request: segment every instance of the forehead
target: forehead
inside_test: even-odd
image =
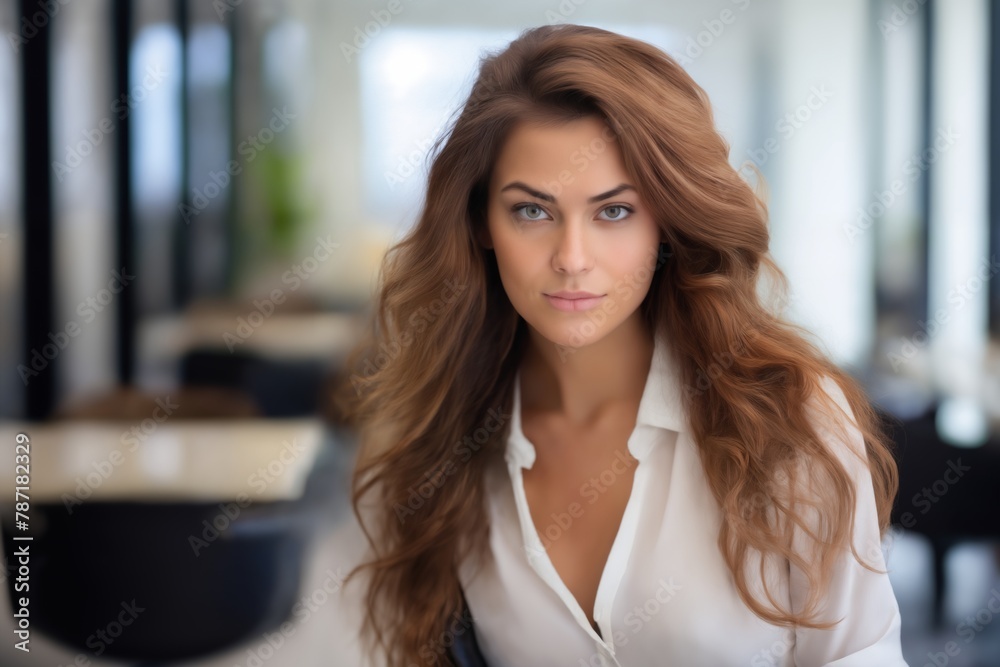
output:
[[[501,149],[494,167],[490,188],[494,192],[512,180],[518,180],[548,193],[558,189],[568,194],[577,193],[585,197],[629,181],[619,147],[606,123],[598,117],[589,116],[557,124],[544,124],[528,121],[517,124],[511,131]]]

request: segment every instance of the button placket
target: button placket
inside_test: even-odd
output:
[[[520,465],[515,464],[509,468],[525,547],[525,553],[530,566],[560,598],[581,627],[597,642],[604,642],[589,623],[583,610],[556,570],[543,546],[532,520],[526,499]]]
[[[648,464],[643,465],[643,461],[653,444],[653,439],[659,434],[656,430],[637,425],[630,437],[627,446],[638,461],[633,480],[633,486],[614,541],[598,585],[594,611],[596,621],[605,637],[603,642],[612,656],[616,655],[611,616],[614,601],[625,573],[625,569],[635,543],[636,533],[638,529],[639,513],[647,482]]]

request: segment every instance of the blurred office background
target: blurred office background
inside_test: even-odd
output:
[[[5,449],[22,430],[36,443],[31,520],[75,569],[63,578],[37,584],[31,655],[14,649],[9,557],[2,598],[0,664],[134,664],[138,660],[184,665],[357,665],[351,599],[333,593],[363,545],[346,503],[353,441],[325,417],[327,388],[357,338],[384,249],[412,224],[421,206],[428,150],[473,83],[478,57],[540,23],[589,23],[654,43],[675,56],[708,92],[733,165],[752,180],[749,161],[768,181],[773,255],[792,281],[787,315],[815,333],[835,360],[863,381],[878,406],[896,421],[902,486],[884,547],[901,610],[909,664],[1000,665],[1000,3],[987,0],[714,0],[658,3],[604,1],[6,0],[0,5],[0,415]],[[113,626],[134,585],[163,601],[108,638],[81,645],[80,638]],[[195,541],[176,539],[177,554],[156,543],[158,531],[175,530]],[[35,554],[34,571],[52,571],[60,553]],[[11,516],[5,515],[5,546],[10,551]],[[13,454],[2,472],[13,480]]]

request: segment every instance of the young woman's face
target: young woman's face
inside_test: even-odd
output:
[[[626,173],[619,147],[602,119],[590,116],[555,127],[523,123],[514,128],[500,152],[489,187],[488,212],[488,244],[495,250],[501,281],[515,309],[538,333],[557,345],[578,348],[597,342],[629,317],[638,315],[638,309],[652,282],[662,233]]]

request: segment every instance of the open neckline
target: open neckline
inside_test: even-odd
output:
[[[522,469],[532,467],[535,460],[535,445],[524,435],[521,419],[520,388],[520,371],[515,379],[515,392],[513,408],[512,436],[520,439],[521,445],[530,448],[529,465],[525,466],[515,459],[508,457],[508,464],[527,558],[531,566],[558,595],[580,624],[596,641],[604,643],[614,653],[613,634],[610,626],[612,606],[634,544],[638,525],[639,502],[644,492],[646,476],[642,461],[637,457],[630,493],[598,580],[593,609],[587,614],[558,571],[544,546],[528,505]],[[630,452],[634,449],[633,444],[652,437],[652,433],[641,425],[638,419],[626,442]],[[603,632],[596,630],[590,620],[591,615],[598,628],[603,628]]]

